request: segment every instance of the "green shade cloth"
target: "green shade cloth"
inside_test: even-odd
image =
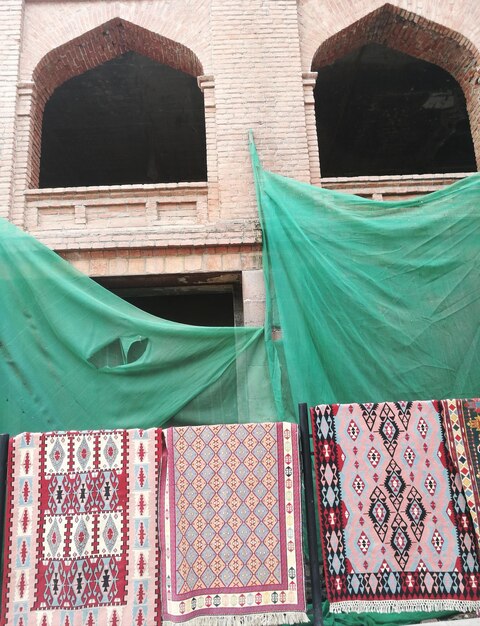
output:
[[[0,220],[0,430],[14,434],[27,430],[35,432],[59,429],[146,428],[161,425],[175,416],[175,424],[276,420],[262,328],[213,328],[189,326],[159,319],[136,308],[97,284],[36,240],[5,220]]]
[[[267,330],[281,330],[281,349],[272,341],[273,358],[286,366],[294,403],[306,402],[311,406],[318,403],[370,402],[455,397],[477,397],[480,392],[480,175],[474,175],[435,193],[408,201],[380,202],[315,187],[262,170],[253,148],[254,164],[264,240],[263,258],[267,287]]]

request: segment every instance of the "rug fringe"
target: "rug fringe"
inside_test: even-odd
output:
[[[480,601],[445,599],[392,600],[390,601],[377,601],[373,600],[365,601],[354,601],[336,602],[330,604],[330,611],[334,614],[355,612],[396,613],[411,611],[422,611],[426,612],[439,611],[456,611],[464,613],[480,609]]]
[[[292,625],[305,623],[309,623],[308,616],[303,612],[289,612],[285,613],[270,613],[243,615],[213,615],[193,617],[189,620],[187,616],[183,616],[186,623],[190,626],[275,626]],[[161,626],[178,626],[178,624],[170,621],[164,620]]]

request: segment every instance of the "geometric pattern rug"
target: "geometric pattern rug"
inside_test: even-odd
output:
[[[441,401],[442,414],[444,421],[447,440],[453,459],[459,470],[468,506],[472,516],[477,538],[480,538],[480,526],[479,522],[480,510],[480,399],[451,399]]]
[[[116,430],[76,432],[26,433],[10,439],[7,501],[11,508],[6,520],[3,595],[1,624],[11,626],[111,626],[156,624],[159,614],[157,501],[159,466],[162,453],[162,431],[158,429],[144,430]]]
[[[167,470],[161,481],[161,508],[165,518],[161,532],[162,618],[165,625],[187,622],[196,626],[208,626],[218,622],[225,626],[238,624],[249,625],[290,624],[306,622],[303,563],[300,474],[297,425],[284,423],[249,424],[172,428],[164,431],[167,450]]]
[[[311,409],[319,510],[327,594],[332,612],[383,612],[455,610],[465,611],[478,609],[480,580],[477,541],[458,471],[446,448],[439,401],[319,405]]]

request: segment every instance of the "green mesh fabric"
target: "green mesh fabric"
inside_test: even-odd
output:
[[[272,340],[273,358],[286,366],[294,402],[321,403],[369,402],[454,397],[475,397],[480,391],[480,175],[474,175],[435,193],[408,201],[380,202],[315,187],[262,170],[257,159],[255,165],[257,189],[264,239],[264,262],[268,301],[267,323],[270,330],[280,328],[282,340],[281,351]]]
[[[276,399],[280,398],[287,380],[290,384],[291,404],[341,403],[455,397],[476,397],[480,392],[480,176],[475,175],[445,189],[417,199],[397,202],[379,202],[319,188],[262,170],[252,139],[251,151],[263,237],[263,259],[267,296],[266,332]],[[329,626],[399,625],[446,617],[453,613],[354,614],[332,615],[324,604],[325,624]]]
[[[275,420],[276,416],[269,377],[263,328],[213,328],[188,326],[159,319],[134,307],[95,283],[36,240],[3,219],[0,226],[0,429],[13,435],[26,430],[41,431],[60,429],[125,428],[158,426],[173,418],[177,424]]]

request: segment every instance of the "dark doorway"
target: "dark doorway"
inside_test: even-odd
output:
[[[455,79],[440,67],[377,44],[370,44],[358,49],[330,65],[319,69],[315,92],[317,128],[322,177],[415,174],[476,171],[476,164],[464,94]]]
[[[196,78],[132,52],[128,53],[69,80],[56,89],[46,105],[43,118],[40,175],[40,188],[108,185],[207,181],[205,127],[203,95],[198,87]]]
[[[203,326],[243,326],[243,305],[240,275],[236,273],[220,274],[169,275],[165,276],[109,277],[96,279],[100,284],[128,302],[145,311],[160,318],[185,324]]]
[[[143,291],[141,295],[131,296],[121,296],[127,301],[139,308],[158,317],[185,324],[204,326],[234,326],[233,293],[217,293],[197,291],[196,293],[150,293]]]

